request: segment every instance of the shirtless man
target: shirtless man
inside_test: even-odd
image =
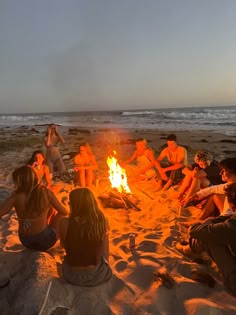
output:
[[[46,158],[46,162],[49,167],[51,174],[55,168],[58,171],[64,171],[65,169],[64,163],[61,157],[59,149],[59,143],[63,144],[65,143],[64,139],[60,134],[56,125],[54,124],[50,124],[47,129],[47,130],[46,134],[43,139],[45,145],[47,149]]]
[[[176,184],[181,180],[182,176],[182,171],[183,167],[187,166],[188,162],[187,161],[187,152],[185,148],[177,144],[177,139],[175,134],[171,134],[167,136],[167,147],[162,150],[159,156],[155,161],[155,165],[161,177],[162,181],[161,186],[162,190],[167,190],[172,184]],[[168,162],[169,165],[165,167],[161,165],[161,161],[165,159],[163,158],[166,158]]]

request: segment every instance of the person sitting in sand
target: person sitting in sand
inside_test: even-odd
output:
[[[34,151],[30,159],[27,164],[32,166],[38,177],[39,182],[41,185],[44,181],[45,183],[47,188],[50,188],[51,186],[51,180],[49,168],[47,164],[45,162],[46,159],[44,154],[43,151],[39,150],[35,150],[37,151]]]
[[[43,139],[47,150],[46,155],[46,162],[49,167],[51,174],[54,170],[59,171],[63,171],[65,170],[65,166],[59,151],[59,143],[63,144],[65,143],[64,139],[61,135],[58,130],[58,127],[54,124],[50,124],[47,129],[46,135],[45,135]]]
[[[201,189],[214,185],[222,183],[222,180],[220,174],[220,170],[219,163],[214,160],[212,155],[209,151],[205,150],[199,150],[195,155],[194,159],[195,163],[190,167],[185,167],[182,172],[185,176],[183,182],[182,182],[176,197],[181,200],[182,207],[185,207],[188,203],[190,197]],[[187,194],[184,196],[185,192]]]
[[[161,182],[159,183],[160,187],[159,188],[163,190],[167,190],[170,186],[178,184],[183,177],[182,173],[182,169],[188,164],[187,157],[187,152],[185,148],[177,144],[177,138],[175,134],[171,134],[166,137],[167,143],[167,147],[163,149],[158,157],[155,162],[155,165],[159,173],[161,178]],[[168,166],[162,166],[160,162],[167,158]]]
[[[127,160],[121,163],[121,165],[126,171],[127,176],[129,183],[133,182],[137,182],[141,180],[147,180],[156,176],[156,172],[154,168],[154,163],[155,159],[153,151],[150,147],[147,146],[147,142],[145,138],[141,138],[136,140],[136,149],[131,157]],[[137,165],[126,165],[131,162],[132,162],[135,161]]]
[[[60,235],[61,245],[65,248],[66,254],[63,263],[63,275],[66,281],[74,285],[91,287],[99,285],[109,280],[112,276],[112,272],[108,262],[109,255],[108,222],[103,213],[99,208],[93,193],[87,188],[78,188],[71,191],[69,195],[70,209],[70,217],[62,220],[60,226]]]
[[[189,228],[189,244],[182,247],[178,246],[184,254],[190,256],[194,254],[201,254],[205,252],[211,257],[218,267],[219,271],[222,273],[225,287],[230,291],[230,293],[236,296],[236,220],[236,183],[232,183],[225,188],[225,195],[228,201],[228,204],[232,211],[233,214],[223,215],[213,218],[209,218],[203,222],[196,223]]]
[[[67,210],[59,201],[53,192],[42,185],[38,183],[38,176],[32,167],[28,165],[20,167],[13,172],[12,176],[16,189],[0,206],[0,217],[10,212],[14,208],[15,208],[19,223],[19,228],[18,232],[21,243],[27,248],[40,251],[45,251],[52,247],[57,242],[58,238],[59,224],[61,219],[68,214]]]
[[[207,200],[202,209],[197,221],[206,219],[211,216],[230,214],[231,212],[228,201],[227,196],[225,196],[225,190],[227,187],[229,185],[236,182],[236,158],[228,158],[223,160],[219,163],[220,169],[220,173],[222,177],[222,181],[227,183],[216,185],[214,185],[207,188],[201,190],[194,194],[189,201],[193,201],[197,200],[198,201],[207,198]],[[190,224],[194,222],[195,224],[196,220],[190,223]]]
[[[94,170],[98,169],[98,166],[96,160],[88,143],[84,143],[79,146],[79,152],[74,158],[74,169],[76,174],[75,177],[75,181],[76,183],[80,182],[80,186],[83,187],[91,187],[92,185],[93,180],[94,176]]]

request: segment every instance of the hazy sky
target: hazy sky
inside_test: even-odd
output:
[[[80,0],[0,0],[0,113],[119,109],[132,109],[168,107],[226,105],[236,105],[236,0]]]

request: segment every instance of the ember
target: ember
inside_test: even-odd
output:
[[[121,208],[129,209],[133,209],[137,211],[141,211],[141,210],[138,206],[139,200],[132,195],[124,193],[114,192],[110,191],[112,192],[104,193],[98,197],[101,201],[104,207],[107,208],[112,208],[116,209]]]

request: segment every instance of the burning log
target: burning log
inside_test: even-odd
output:
[[[133,201],[134,197],[127,194],[116,192],[118,193],[116,193],[112,191],[111,192],[105,193],[104,194],[99,196],[98,199],[101,200],[103,207],[108,208],[112,208],[116,209],[121,208],[129,209],[133,209],[137,211],[141,211],[141,210],[137,205],[138,200]]]

